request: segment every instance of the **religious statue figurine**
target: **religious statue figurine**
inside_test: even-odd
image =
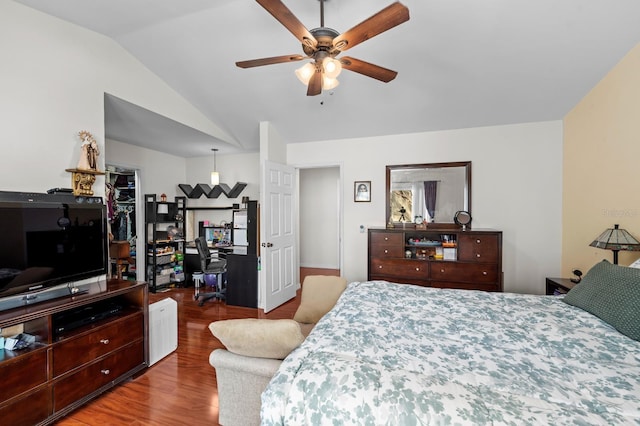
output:
[[[96,141],[93,137],[90,132],[86,131],[80,131],[78,134],[83,142],[81,146],[81,153],[79,161],[76,169],[83,170],[92,170],[97,171],[97,159],[100,152]]]

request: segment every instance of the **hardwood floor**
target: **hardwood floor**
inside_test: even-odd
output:
[[[267,314],[257,309],[228,306],[223,302],[210,301],[200,308],[193,299],[193,288],[175,289],[162,293],[150,294],[150,303],[170,297],[178,302],[178,349],[135,378],[120,385],[70,414],[55,424],[63,426],[126,425],[218,425],[218,402],[215,371],[208,362],[209,355],[212,349],[224,347],[208,330],[208,324],[217,320],[239,318],[292,318],[300,302],[300,294],[294,299]]]

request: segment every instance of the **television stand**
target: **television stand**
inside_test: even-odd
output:
[[[0,327],[4,331],[11,330],[12,334],[26,333],[35,337],[35,341],[25,349],[0,351],[0,375],[4,383],[0,390],[0,416],[3,424],[28,425],[34,424],[43,425],[50,424],[94,398],[148,367],[148,290],[147,283],[116,280],[87,284],[71,295],[67,287],[67,296],[0,312]],[[81,312],[90,312],[90,316],[83,316]]]

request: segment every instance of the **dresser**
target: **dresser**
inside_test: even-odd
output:
[[[413,284],[431,287],[469,289],[491,291],[502,291],[503,280],[502,265],[502,231],[486,229],[428,229],[424,230],[410,229],[373,229],[368,230],[368,279]]]
[[[3,330],[12,329],[35,336],[35,342],[25,349],[0,351],[0,375],[3,384],[0,388],[0,417],[2,424],[21,425],[50,424],[100,394],[148,367],[148,294],[147,283],[114,280],[91,284],[86,291],[76,295],[0,312],[0,326]]]

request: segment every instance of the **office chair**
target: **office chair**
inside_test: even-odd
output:
[[[216,286],[215,291],[200,293],[197,286],[195,291],[194,300],[199,300],[198,306],[203,306],[206,301],[211,299],[222,300],[226,300],[226,287],[224,284],[224,275],[226,272],[226,259],[212,258],[205,239],[201,237],[195,238],[195,244],[199,255],[202,273],[206,275],[209,274],[216,274]]]

